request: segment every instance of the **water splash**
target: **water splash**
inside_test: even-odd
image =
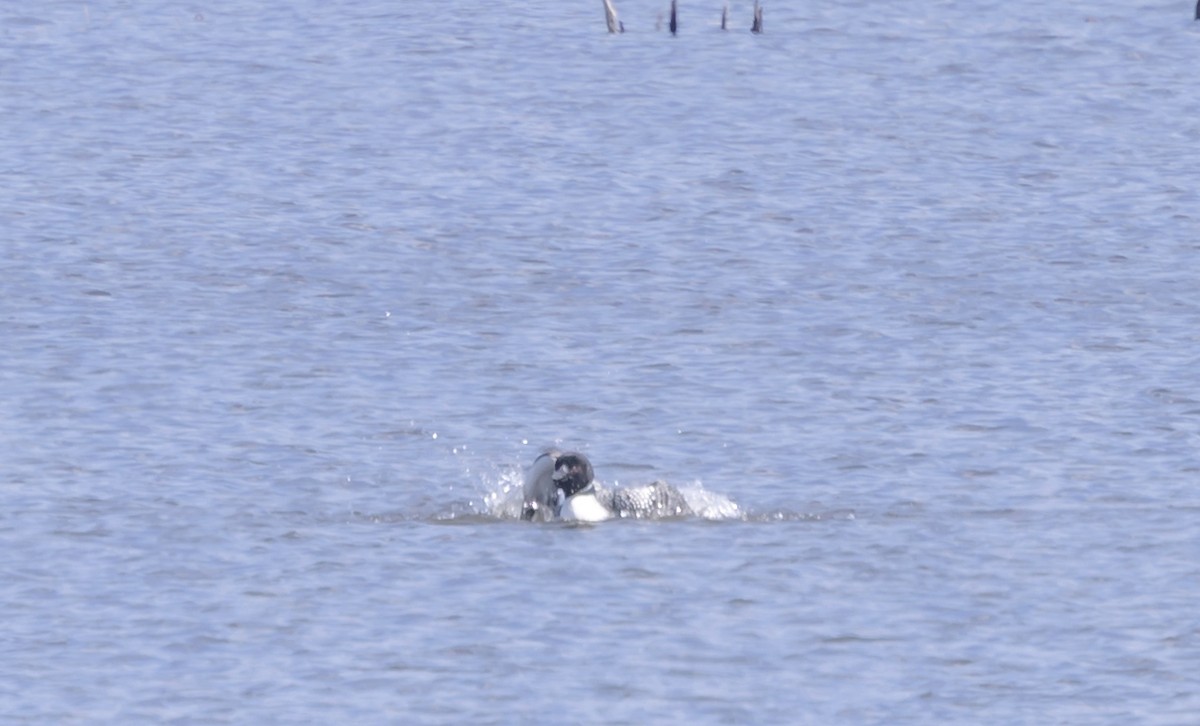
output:
[[[509,468],[501,471],[493,482],[483,481],[485,492],[477,502],[472,502],[474,513],[491,516],[500,519],[520,519],[523,505],[523,471],[518,468]]]
[[[740,507],[728,497],[722,494],[706,490],[698,480],[688,486],[680,487],[680,491],[697,517],[710,520],[743,519],[743,513]]]

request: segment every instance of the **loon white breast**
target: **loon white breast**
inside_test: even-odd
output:
[[[568,521],[593,522],[603,521],[612,517],[613,513],[598,499],[594,485],[589,485],[586,489],[567,497],[560,488],[559,492],[558,515],[561,519]]]

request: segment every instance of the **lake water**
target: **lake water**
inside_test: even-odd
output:
[[[666,0],[616,0],[627,34],[607,35],[600,0],[476,3],[301,0],[285,3],[49,0],[0,8],[0,402],[0,719],[6,723],[393,723],[1196,724],[1200,710],[1200,33],[1189,3],[1101,0],[1073,7],[1030,1],[766,3],[764,35],[749,34],[751,2],[731,2],[732,31],[719,31],[721,1],[682,0],[678,38],[654,29]],[[607,485],[664,480],[683,488],[703,516],[576,527],[518,520],[520,472],[549,444],[584,450]]]

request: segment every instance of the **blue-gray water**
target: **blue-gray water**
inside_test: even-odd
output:
[[[718,30],[721,1],[684,0],[679,38],[653,30],[665,0],[617,0],[628,34],[607,35],[600,0],[477,3],[301,0],[285,3],[49,0],[0,7],[0,717],[6,723],[408,723],[1195,724],[1200,712],[1200,108],[1200,31],[1188,2],[767,2],[764,36],[749,34],[750,2],[731,3],[732,32]],[[552,443],[587,451],[605,483],[669,480],[712,506],[711,517],[574,527],[526,524],[514,518],[520,469]]]

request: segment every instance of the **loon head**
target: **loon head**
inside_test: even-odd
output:
[[[575,453],[561,455],[557,460],[553,477],[557,490],[557,517],[566,521],[597,522],[610,518],[613,512],[598,498],[591,465],[585,456]]]
[[[589,460],[581,453],[566,453],[557,458],[552,479],[558,489],[562,490],[564,496],[568,498],[590,486],[593,481],[593,470]]]

